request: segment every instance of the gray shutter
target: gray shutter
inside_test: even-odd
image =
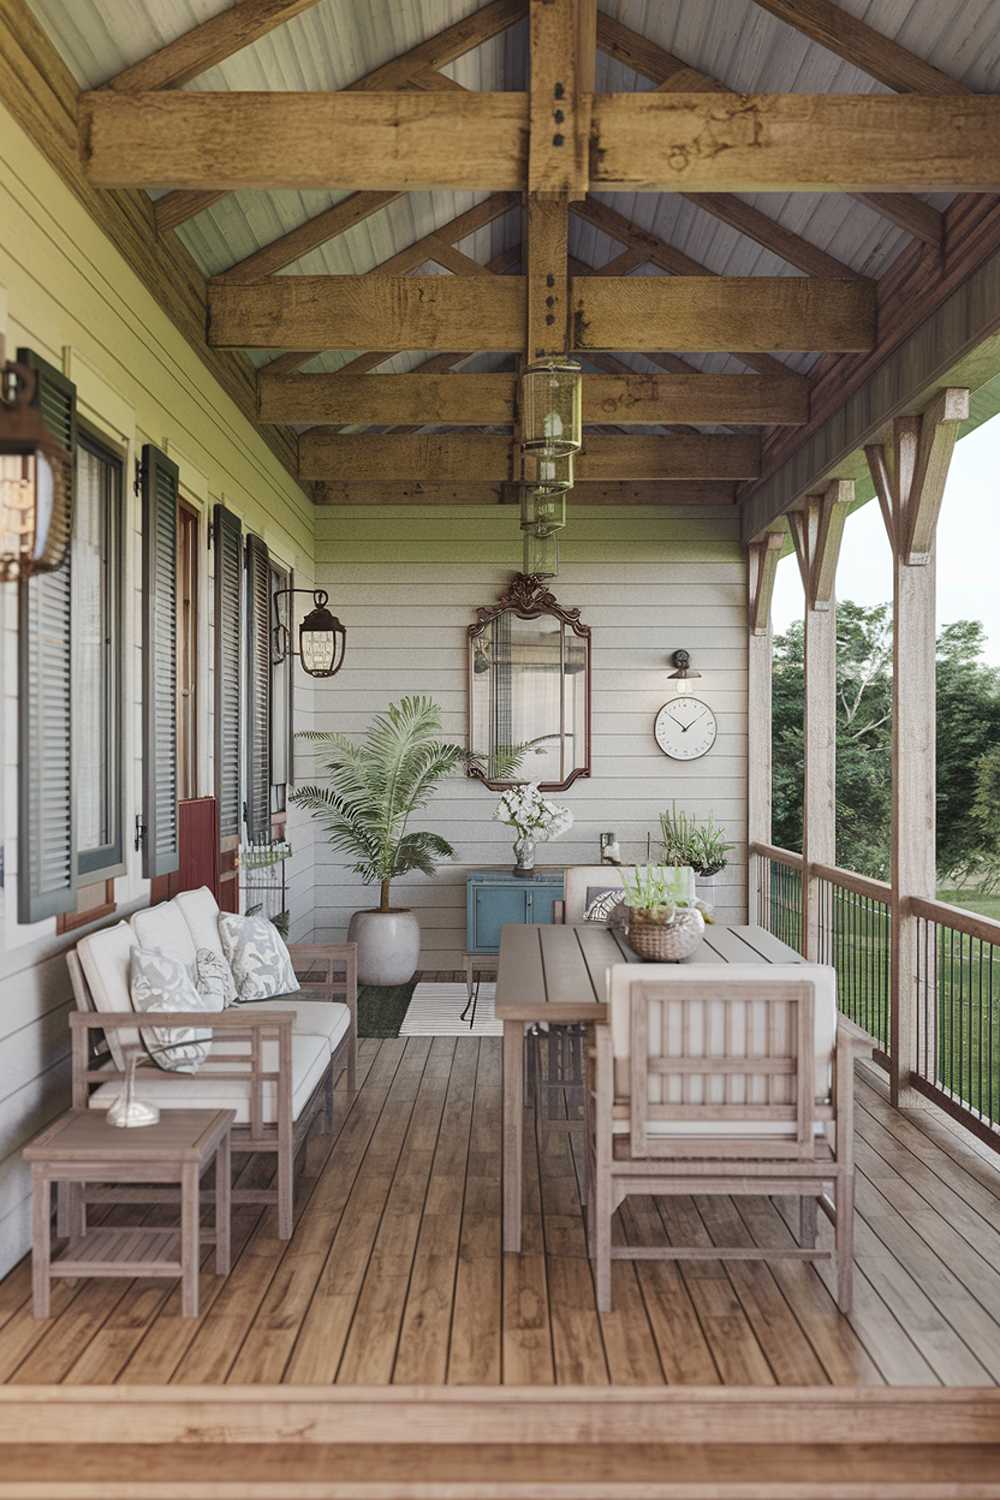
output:
[[[77,884],[75,822],[72,799],[71,550],[59,569],[22,580],[18,587],[19,672],[18,761],[18,921],[27,924],[75,909]],[[17,359],[37,372],[35,400],[51,433],[66,450],[72,467],[71,506],[75,496],[76,387],[57,369],[29,349],[18,349]]]
[[[288,743],[286,763],[287,767],[287,786],[292,787],[295,783],[295,739],[294,716],[295,658],[293,653],[298,645],[294,635],[295,625],[294,593],[295,585],[295,577],[294,570],[289,570],[287,586],[290,592],[287,601],[288,638],[287,675],[287,727]]]
[[[177,526],[179,469],[156,447],[147,443],[142,450],[143,615],[143,695],[144,877],[153,878],[179,869],[177,746]]]
[[[216,504],[213,518],[214,580],[214,775],[220,840],[238,838],[240,833],[240,732],[241,710],[240,663],[242,636],[241,589],[242,573],[242,530],[239,518],[222,505]]]
[[[271,600],[269,556],[267,546],[259,536],[249,534],[246,547],[247,591],[247,768],[246,819],[249,842],[270,842],[271,763],[270,708],[270,622]]]

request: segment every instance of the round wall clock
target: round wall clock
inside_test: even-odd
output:
[[[654,720],[654,733],[658,747],[666,755],[677,760],[694,760],[706,754],[714,745],[718,730],[717,718],[709,705],[694,696],[679,695],[662,706]]]

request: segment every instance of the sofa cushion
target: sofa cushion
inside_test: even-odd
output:
[[[219,909],[211,891],[205,886],[198,889],[182,892],[173,898],[173,903],[180,912],[188,928],[192,941],[197,949],[207,948],[224,957],[218,924]]]
[[[209,1008],[221,1010],[234,1003],[237,997],[236,985],[228,962],[222,953],[207,947],[199,947],[196,954],[195,983],[198,992]]]
[[[131,919],[136,945],[143,949],[160,951],[181,960],[193,974],[195,969],[197,948],[187,924],[175,900],[171,900],[136,912]]]
[[[630,1004],[639,984],[665,983],[672,994],[681,997],[685,987],[717,979],[730,995],[743,983],[810,981],[815,987],[814,1018],[815,1098],[818,1103],[830,1102],[837,1023],[836,973],[831,966],[810,964],[758,965],[614,965],[611,971],[611,1024],[616,1097],[627,1100],[629,1086]],[[661,1031],[661,1005],[649,1005],[649,1048],[651,1056],[722,1055],[729,1044],[738,1049],[748,1044],[749,1055],[764,1056],[768,1052],[767,1020],[763,1003],[741,1004],[720,998],[689,1006],[687,1043],[682,1042],[680,1006],[671,1009],[665,1046]],[[693,1104],[744,1103],[752,1105],[767,1103],[766,1080],[731,1078],[727,1097],[725,1076],[692,1074],[683,1085],[683,1101]],[[649,1134],[787,1134],[790,1127],[779,1121],[660,1121],[650,1121]],[[667,1105],[682,1102],[682,1082],[679,1074],[650,1074],[649,1102]],[[783,1007],[774,1012],[774,1049],[780,1052],[785,1045],[784,1028],[792,1011]],[[774,1078],[774,1103],[792,1102],[793,1079],[789,1076]],[[731,1043],[726,1040],[726,1007],[730,1008]]]
[[[345,1003],[303,998],[270,998],[265,1000],[240,1004],[238,1009],[252,1012],[256,1009],[294,1014],[293,1034],[320,1036],[326,1040],[332,1054],[349,1029],[351,1017],[350,1009]]]
[[[161,1012],[192,1012],[193,1020],[211,1010],[222,1010],[222,1004],[211,1006],[204,1002],[196,989],[191,973],[183,961],[171,954],[134,947],[131,956],[131,1000],[136,1012],[145,1015]],[[163,1070],[194,1073],[207,1057],[212,1035],[210,1029],[193,1024],[182,1028],[145,1025],[140,1030],[143,1045],[153,1063]]]
[[[224,953],[230,964],[237,987],[238,999],[242,1002],[285,996],[298,990],[299,986],[287,947],[273,923],[261,916],[244,916],[220,912],[218,923]]]
[[[131,952],[137,940],[128,922],[122,921],[81,939],[76,946],[95,1011],[129,1014],[133,1009],[130,992],[130,970]],[[107,1031],[108,1046],[115,1065],[120,1069],[125,1067],[125,1049],[141,1045],[138,1029],[124,1029]]]
[[[233,1054],[239,1047],[221,1033],[217,1033],[209,1050],[208,1058],[200,1073],[192,1075],[140,1069],[136,1077],[135,1098],[165,1108],[233,1109],[236,1113],[236,1125],[250,1124],[250,1083],[245,1074],[239,1075],[236,1063],[213,1062],[213,1052]],[[323,1037],[299,1035],[292,1037],[292,1119],[298,1118],[330,1064],[329,1046]],[[107,1109],[122,1091],[120,1081],[98,1085],[88,1101],[91,1108]],[[275,1124],[277,1085],[269,1081],[262,1086],[263,1120],[265,1124]],[[262,1064],[265,1071],[276,1072],[278,1067],[278,1042],[268,1040],[262,1044]],[[233,1079],[205,1076],[219,1072],[235,1073]]]

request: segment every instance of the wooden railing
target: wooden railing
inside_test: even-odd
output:
[[[917,1023],[917,1056],[910,1084],[1000,1150],[1000,922],[942,902],[914,898],[909,905],[917,921],[916,989]]]
[[[943,902],[910,898],[906,914],[916,920],[915,991],[900,997],[915,1008],[915,1054],[907,1066],[900,1058],[899,1082],[930,1099],[1000,1150],[1000,922]],[[807,877],[815,884],[817,912],[817,960],[837,968],[839,1008],[875,1040],[874,1059],[892,1072],[892,887],[887,883],[832,866],[813,864],[807,873],[802,855],[769,844],[751,844],[750,918],[799,951],[805,952],[803,887]]]

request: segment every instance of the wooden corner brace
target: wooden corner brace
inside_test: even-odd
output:
[[[907,565],[925,565],[932,555],[937,522],[953,451],[962,423],[969,418],[971,392],[964,388],[943,388],[921,416],[903,416],[892,421],[890,442],[867,445],[864,451],[894,556]]]
[[[788,518],[804,588],[807,609],[826,610],[832,607],[835,595],[836,572],[846,519],[855,498],[854,481],[835,479],[828,483],[821,493],[806,496],[801,510],[789,513]]]
[[[749,595],[749,627],[751,635],[762,636],[767,634],[770,623],[771,605],[777,569],[785,543],[785,532],[772,531],[759,541],[752,542],[748,549],[749,571],[748,583]]]

